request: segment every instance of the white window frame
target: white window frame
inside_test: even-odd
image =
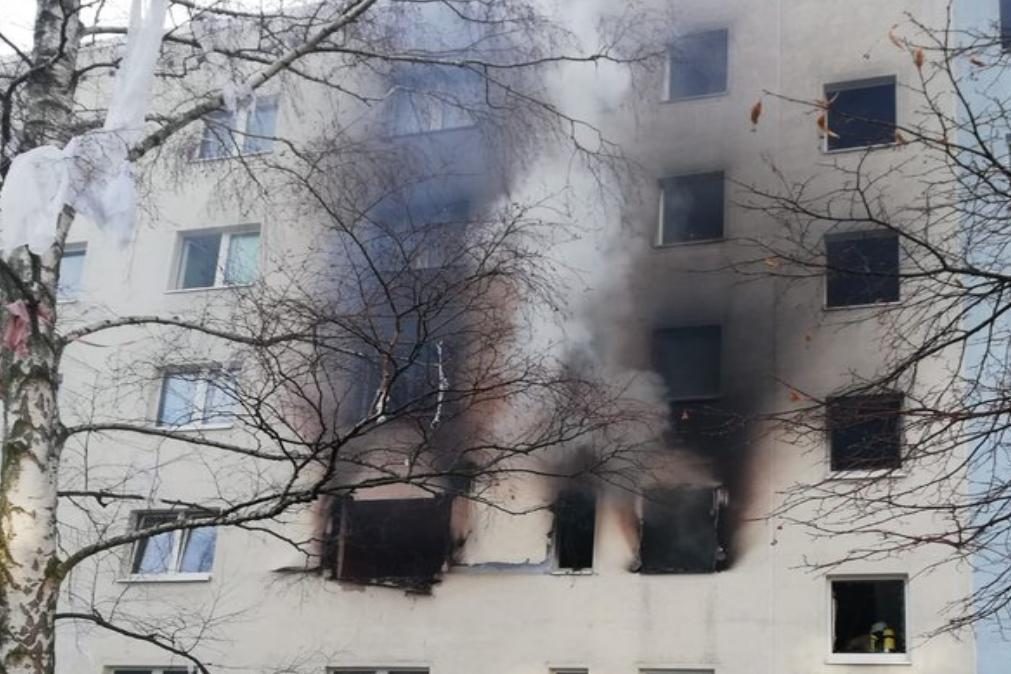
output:
[[[836,92],[877,86],[890,83],[893,87],[895,100],[895,130],[898,131],[902,117],[900,105],[900,88],[897,75],[892,74],[850,79],[823,84],[821,95],[828,101]],[[898,142],[894,137],[887,142],[833,149],[829,149],[829,135],[823,132],[821,140],[821,150],[823,154],[840,154],[861,152],[897,146]],[[831,131],[832,123],[830,111],[824,111],[826,123]]]
[[[430,669],[426,666],[403,665],[401,666],[385,666],[381,667],[371,666],[345,667],[334,667],[328,668],[327,673],[330,674],[362,673],[366,672],[369,674],[389,674],[392,672],[408,672],[420,674],[430,674]]]
[[[84,267],[82,266],[80,279],[78,279],[79,286],[77,294],[71,295],[66,295],[61,288],[62,284],[57,286],[57,302],[61,304],[68,303],[72,303],[78,301],[83,291]],[[64,248],[64,258],[68,255],[79,255],[84,258],[86,264],[87,256],[87,243],[80,243],[66,244]]]
[[[161,573],[136,573],[132,570],[142,541],[136,541],[129,547],[130,553],[126,563],[126,576],[119,582],[205,582],[211,580],[213,572],[184,572],[179,570],[185,546],[193,529],[178,529],[171,532],[172,540],[171,566],[168,571]],[[206,518],[209,514],[186,510],[170,511],[148,510],[150,511],[137,511],[131,514],[131,522],[130,533],[141,531],[140,524],[145,516],[153,516],[175,514],[178,522]],[[217,541],[215,537],[215,554],[217,551]],[[127,669],[125,666],[117,669]]]
[[[118,665],[114,666],[108,666],[104,668],[106,674],[115,674],[126,671],[146,671],[152,674],[164,674],[167,672],[190,672],[191,670],[185,666],[162,666],[154,667],[146,665],[127,666],[123,665]]]
[[[712,170],[695,171],[664,176],[660,181],[660,192],[658,219],[654,244],[654,248],[661,249],[708,244],[723,242],[727,240],[728,219],[730,214],[728,199],[729,194],[726,168],[717,168]],[[719,173],[723,175],[722,233],[719,237],[670,242],[664,243],[665,207],[666,191],[662,184],[664,180],[683,178],[714,173]]]
[[[886,229],[878,228],[874,229],[862,229],[849,231],[828,233],[823,237],[822,244],[826,270],[821,275],[821,295],[822,311],[829,312],[856,310],[872,308],[893,307],[899,305],[904,301],[902,277],[904,262],[904,251],[901,238],[898,234]],[[894,300],[881,302],[843,305],[829,305],[828,277],[827,268],[831,265],[828,256],[828,242],[835,241],[857,240],[867,238],[891,238],[893,235],[896,240],[898,248],[898,263],[895,271],[899,278],[898,298]],[[849,150],[839,150],[834,152],[844,152]]]
[[[239,370],[238,366],[226,365],[221,366],[209,365],[188,367],[184,366],[163,369],[160,374],[158,392],[154,414],[155,426],[158,428],[176,430],[202,430],[229,429],[234,426],[234,422],[230,421],[205,422],[202,419],[206,414],[209,381],[215,373],[227,374],[237,378]],[[191,422],[186,424],[172,425],[162,423],[161,416],[167,378],[171,376],[191,374],[197,377],[193,408],[201,413],[201,421]]]
[[[880,574],[845,574],[831,575],[826,577],[827,637],[827,648],[828,654],[825,664],[880,665],[912,665],[910,636],[913,631],[910,626],[911,618],[909,607],[909,575],[901,573],[882,573]],[[904,632],[901,639],[905,647],[905,653],[834,653],[835,632],[833,602],[833,583],[839,581],[903,581]]]
[[[168,292],[173,293],[198,292],[216,289],[239,288],[250,287],[253,283],[235,284],[225,284],[225,278],[231,241],[232,237],[256,233],[259,237],[257,259],[257,278],[262,270],[263,254],[263,237],[261,225],[250,224],[231,227],[194,230],[184,230],[179,232],[173,272]],[[221,234],[215,266],[215,276],[213,285],[188,288],[182,287],[187,256],[186,239],[211,234]]]
[[[233,113],[234,126],[230,129],[221,129],[220,133],[224,136],[227,132],[227,138],[221,138],[222,142],[227,144],[227,151],[219,155],[207,156],[201,156],[201,150],[209,125],[205,118],[192,159],[196,162],[206,162],[217,161],[241,156],[246,157],[271,154],[274,149],[251,152],[245,151],[245,141],[250,122],[258,106],[264,103],[270,102],[277,107],[273,136],[277,136],[277,122],[280,118],[280,103],[278,94],[267,95],[256,96],[251,104]]]
[[[716,670],[712,667],[703,666],[701,667],[676,667],[642,668],[638,670],[639,674],[716,674]]]
[[[563,667],[555,668],[553,667],[549,669],[549,674],[589,674],[590,670],[588,668],[572,667]]]

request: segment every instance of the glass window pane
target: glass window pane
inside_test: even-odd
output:
[[[250,115],[246,128],[243,148],[243,152],[247,154],[266,152],[270,152],[273,148],[278,106],[277,99],[273,97],[257,99],[253,110]]]
[[[217,110],[206,116],[198,153],[198,157],[202,159],[210,159],[223,157],[231,155],[234,145],[232,131],[235,127],[235,121],[234,114],[224,110]]]
[[[228,423],[234,420],[237,403],[235,395],[235,375],[231,372],[215,372],[207,374],[207,390],[203,413],[203,419],[205,423]]]
[[[163,532],[137,542],[132,568],[132,573],[143,574],[153,574],[166,573],[172,570],[173,558],[173,545],[176,532]],[[172,514],[143,515],[138,524],[140,530],[176,521],[177,517]]]
[[[191,235],[184,238],[181,264],[180,283],[179,288],[195,288],[210,287],[214,285],[216,276],[221,238],[220,232],[215,234]]]
[[[727,67],[728,31],[724,29],[687,35],[678,39],[672,47],[670,55],[670,100],[720,93],[727,89]]]
[[[210,572],[213,564],[216,538],[216,529],[212,527],[202,527],[186,532],[183,552],[179,571],[186,572],[203,573]]]
[[[81,291],[81,286],[86,250],[71,250],[64,253],[60,266],[60,274],[58,290],[58,298],[63,301],[77,298]]]
[[[224,276],[224,285],[239,285],[253,283],[258,275],[259,249],[260,236],[258,232],[236,234],[230,235]]]
[[[666,179],[662,182],[663,193],[662,244],[668,244],[691,241],[718,239],[723,236],[724,208],[724,174],[720,172],[679,176]]]
[[[173,426],[190,424],[197,420],[196,399],[198,388],[198,381],[196,375],[179,373],[180,374],[168,374],[164,376],[158,415],[158,425]]]
[[[828,139],[828,149],[833,150],[893,143],[895,139],[896,109],[895,82],[873,81],[865,85],[854,83],[826,87],[826,98],[829,102],[828,125],[831,132]]]
[[[694,400],[712,398],[721,395],[721,328],[717,326],[700,326],[662,330],[654,335],[654,350],[655,365],[666,383],[671,400]]]
[[[832,582],[832,592],[834,604],[833,629],[833,653],[905,653],[905,581],[897,580],[849,580]]]
[[[829,307],[849,306],[898,301],[900,294],[899,259],[898,237],[893,235],[871,235],[866,235],[831,238],[826,241],[827,271],[827,281],[826,302]]]

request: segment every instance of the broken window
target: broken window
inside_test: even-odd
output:
[[[712,573],[722,568],[726,559],[726,552],[720,536],[720,515],[726,499],[724,489],[717,487],[684,487],[648,490],[643,499],[640,547],[640,573]]]
[[[826,263],[827,267],[826,302],[827,307],[846,307],[898,301],[900,290],[899,267],[899,244],[897,235],[889,232],[859,232],[826,237]]]
[[[338,579],[359,582],[389,582],[393,584],[428,585],[440,574],[449,558],[451,548],[450,529],[451,497],[371,500],[345,499],[337,502],[331,523],[332,535],[336,548],[330,559]]]
[[[905,618],[905,579],[848,579],[831,581],[832,595],[833,653],[906,653]]]
[[[837,150],[895,143],[896,119],[896,84],[894,76],[833,84],[825,86],[825,98],[828,103],[827,123],[828,127],[827,150]]]
[[[849,396],[833,398],[828,401],[828,422],[830,437],[831,469],[835,471],[874,470],[895,469],[901,467],[901,435],[900,418],[902,406],[902,395],[891,393],[882,395]]]
[[[711,172],[670,177],[661,181],[662,193],[660,245],[665,245],[695,241],[722,239],[724,220],[724,172]]]
[[[724,29],[689,34],[679,37],[670,49],[669,64],[668,100],[673,101],[722,93],[727,90],[728,68],[728,31]]]
[[[558,568],[572,570],[590,569],[593,565],[596,517],[596,499],[594,494],[587,490],[570,489],[561,493],[553,505],[554,517],[554,537]]]
[[[694,326],[659,330],[654,335],[654,364],[665,381],[670,401],[706,400],[719,397],[721,389],[721,326]]]

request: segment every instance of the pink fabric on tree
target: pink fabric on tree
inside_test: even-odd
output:
[[[24,300],[19,300],[6,305],[8,316],[1,339],[3,348],[16,354],[20,359],[28,356],[28,340],[31,333],[31,318],[28,306]],[[48,311],[41,307],[37,310],[39,319],[48,322],[52,322]]]

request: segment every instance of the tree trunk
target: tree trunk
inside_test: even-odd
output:
[[[30,255],[24,248],[6,252],[11,270],[21,281],[20,285],[6,278],[2,284],[3,304],[23,300],[28,307],[31,321],[26,353],[19,354],[5,349],[0,355],[0,383],[2,387],[4,434],[0,464],[0,674],[51,674],[54,669],[54,619],[62,572],[57,547],[57,479],[63,441],[57,403],[59,350],[55,333],[55,295],[60,257],[72,216],[65,214],[61,219],[56,244],[42,258]],[[69,140],[73,112],[74,80],[81,30],[79,0],[38,0],[32,67],[24,88],[24,126],[19,139],[18,152],[45,144],[63,145]],[[3,320],[5,327],[16,318],[5,310]]]

